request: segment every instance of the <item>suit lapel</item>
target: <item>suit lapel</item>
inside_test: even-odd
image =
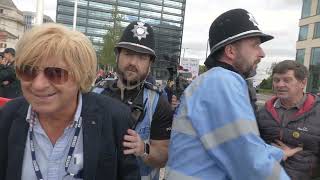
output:
[[[26,118],[27,110],[24,106],[23,108],[19,109],[19,110],[14,119],[11,126],[11,129],[9,137],[9,149],[8,166],[9,172],[17,172],[12,174],[12,178],[9,179],[21,179],[22,168],[23,162],[24,153],[26,142],[27,135],[29,126],[25,119]],[[18,163],[13,163],[15,162],[20,162]]]
[[[100,111],[96,110],[95,111],[95,107],[94,103],[90,103],[90,99],[88,102],[88,98],[85,94],[83,97],[83,104],[82,111],[81,115],[83,120],[83,141],[84,147],[83,145],[84,157],[84,179],[86,180],[90,180],[95,179],[95,174],[97,166],[99,147],[99,139],[101,129],[101,125],[97,124],[99,123],[98,117],[96,113]]]

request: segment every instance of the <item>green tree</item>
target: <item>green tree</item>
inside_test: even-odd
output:
[[[121,21],[123,20],[123,16],[119,14],[119,13],[116,6],[113,6],[112,16],[113,26],[112,28],[108,28],[106,33],[103,38],[104,39],[104,43],[102,49],[101,48],[99,55],[100,53],[99,60],[99,64],[105,68],[103,69],[110,68],[114,68],[116,64],[116,58],[114,52],[114,48],[115,44],[119,41],[122,31]]]
[[[270,76],[269,77],[265,79],[263,79],[259,86],[259,89],[263,89],[270,90],[272,89],[272,74],[273,68],[278,64],[275,62],[273,62],[270,67],[266,69],[266,73]]]
[[[207,69],[205,65],[199,65],[199,75],[207,71]]]

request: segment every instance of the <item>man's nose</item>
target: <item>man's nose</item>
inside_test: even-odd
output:
[[[43,71],[40,71],[37,75],[32,81],[32,87],[37,90],[40,90],[47,87],[50,83],[48,79],[46,77]]]

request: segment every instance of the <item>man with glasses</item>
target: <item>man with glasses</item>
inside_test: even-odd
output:
[[[125,142],[123,144],[127,149],[123,152],[126,154],[133,154],[137,157],[140,168],[142,179],[147,180],[159,180],[159,168],[164,166],[167,160],[168,154],[168,144],[170,136],[172,119],[173,113],[169,104],[165,96],[151,83],[146,79],[153,79],[149,76],[151,66],[156,57],[154,49],[155,45],[153,30],[149,24],[135,21],[129,24],[124,31],[120,40],[115,49],[117,61],[117,70],[118,80],[110,82],[103,81],[92,91],[107,95],[115,98],[122,102],[131,108],[135,122],[135,126],[128,130],[128,134],[124,138]]]
[[[131,125],[129,108],[110,98],[92,93],[88,93],[96,76],[96,55],[91,43],[84,35],[79,32],[72,31],[58,24],[46,24],[37,27],[26,33],[18,43],[15,67],[18,77],[21,81],[21,85],[24,97],[15,99],[6,104],[0,111],[0,180],[39,180],[94,179],[98,180],[109,179],[115,180],[124,179],[128,180],[140,179],[139,171],[135,157],[131,155],[124,155],[122,143],[124,134]]]

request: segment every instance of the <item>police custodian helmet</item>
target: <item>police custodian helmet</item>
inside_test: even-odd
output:
[[[119,47],[120,48],[124,48],[137,52],[151,55],[153,60],[155,59],[156,55],[154,50],[155,46],[154,33],[152,28],[149,24],[138,21],[134,21],[129,24],[125,29],[119,41],[116,45],[115,48],[116,53]]]
[[[249,37],[260,37],[262,43],[273,39],[273,36],[265,34],[258,28],[258,24],[251,13],[243,9],[232,9],[222,14],[214,20],[210,27],[209,33],[209,37],[210,53],[208,57],[205,62],[206,67],[211,67],[215,60],[212,56],[221,48],[238,40]]]

